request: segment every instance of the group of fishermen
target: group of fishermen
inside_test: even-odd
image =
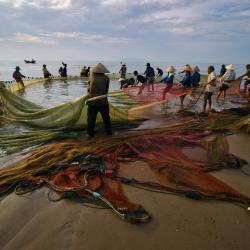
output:
[[[88,117],[87,129],[88,137],[94,137],[95,133],[95,126],[97,114],[100,113],[104,123],[107,135],[111,135],[112,133],[111,122],[109,114],[109,107],[107,95],[109,90],[110,79],[106,74],[110,73],[108,69],[102,64],[100,63],[92,68],[89,82],[88,93],[89,94],[88,109],[87,113]],[[157,67],[157,75],[151,65],[147,62],[144,74],[139,74],[137,70],[133,72],[133,78],[126,79],[127,68],[125,64],[122,65],[120,71],[119,71],[121,78],[120,77],[121,88],[141,84],[138,93],[139,96],[145,88],[149,91],[154,91],[154,86],[157,78],[159,83],[163,83],[166,85],[162,95],[164,101],[168,91],[173,87],[176,70],[174,66],[169,66],[166,70],[167,75],[163,78],[163,70]],[[204,86],[204,94],[203,111],[205,112],[208,103],[208,110],[211,111],[212,107],[212,97],[215,93],[218,82],[220,82],[220,87],[218,91],[216,101],[223,94],[225,100],[227,90],[236,78],[234,65],[230,64],[226,68],[223,64],[219,77],[216,76],[214,66],[208,66],[208,78],[206,83]],[[183,79],[176,84],[185,89],[192,89],[200,86],[201,75],[199,74],[200,70],[198,66],[192,67],[187,63],[179,74],[183,74]],[[246,64],[246,73],[237,78],[240,79],[245,78],[244,88],[245,94],[247,90],[250,94],[250,88],[247,87],[250,83],[250,64]],[[20,73],[20,68],[17,66],[13,76],[17,82],[21,82],[23,84],[22,80],[25,76]],[[43,69],[44,77],[47,78],[51,76],[46,67],[46,65],[43,65]],[[63,77],[67,76],[67,64],[63,64],[64,68],[58,72],[62,72]],[[83,74],[90,75],[90,67],[86,68]],[[180,97],[181,105],[183,105],[185,95]]]
[[[140,95],[146,86],[148,91],[154,91],[154,85],[157,81],[157,83],[165,83],[166,86],[162,94],[162,99],[165,100],[167,92],[173,87],[174,83],[174,79],[176,74],[176,70],[173,66],[169,66],[166,70],[167,75],[163,79],[163,70],[157,67],[157,76],[154,70],[150,65],[150,63],[146,63],[146,69],[144,74],[139,74],[137,70],[133,72],[133,77],[126,79],[126,75],[122,74],[119,80],[121,84],[120,89],[125,87],[134,86],[141,84],[141,87],[139,88],[138,95]],[[208,110],[211,111],[212,109],[212,97],[215,93],[218,85],[220,86],[217,94],[216,101],[218,101],[222,94],[225,101],[227,89],[231,86],[236,77],[235,69],[233,64],[226,66],[223,64],[220,71],[220,75],[216,77],[214,65],[209,66],[207,71],[208,73],[208,78],[207,83],[203,85],[204,89],[204,93],[203,112],[205,112],[208,103]],[[201,79],[200,70],[198,66],[192,67],[188,64],[186,64],[181,72],[177,74],[183,74],[183,79],[176,84],[185,89],[191,89],[199,87]],[[244,91],[245,95],[250,97],[250,87],[247,86],[250,84],[250,64],[246,64],[246,73],[236,79],[245,78],[244,87]],[[186,95],[180,96],[181,106],[183,106],[184,99]],[[248,88],[248,95],[247,92],[247,87]]]

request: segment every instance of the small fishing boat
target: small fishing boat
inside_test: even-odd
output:
[[[30,63],[35,64],[36,62],[33,58],[31,61],[27,60],[24,60],[25,63]]]

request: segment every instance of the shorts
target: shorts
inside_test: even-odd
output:
[[[212,92],[205,92],[204,97],[204,101],[210,100],[210,102],[213,94]]]
[[[229,87],[229,86],[223,83],[219,90],[220,91],[226,91]]]
[[[147,79],[147,83],[150,84],[154,83],[155,79],[154,77],[148,77]]]

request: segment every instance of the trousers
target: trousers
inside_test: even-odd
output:
[[[94,128],[95,130],[96,118],[99,111],[101,115],[105,126],[105,128],[107,135],[111,135],[112,133],[110,116],[109,115],[109,106],[108,102],[104,103],[97,103],[93,102],[88,105],[88,109],[87,113],[88,117],[87,122],[87,132],[89,136],[93,137],[95,135]]]

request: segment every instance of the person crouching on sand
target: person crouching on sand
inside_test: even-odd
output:
[[[222,93],[223,93],[223,98],[225,102],[226,95],[226,92],[228,88],[232,85],[232,81],[234,81],[236,77],[236,74],[234,69],[234,65],[232,64],[231,64],[226,67],[227,71],[226,72],[221,78],[222,86],[221,86],[217,95],[216,101],[218,101]]]
[[[167,74],[168,75],[159,82],[162,82],[166,84],[165,90],[164,88],[163,92],[163,98],[161,99],[165,100],[167,92],[172,88],[175,74],[176,69],[172,66],[171,66],[166,69]]]
[[[217,81],[216,75],[214,71],[215,71],[214,66],[209,66],[208,69],[208,78],[207,82],[204,87],[205,89],[204,97],[203,108],[203,112],[207,111],[206,110],[207,102],[208,100],[209,106],[209,112],[211,111],[212,105],[212,97],[216,90],[216,79]]]
[[[147,83],[147,81],[146,77],[145,77],[142,75],[137,72],[139,71],[134,71],[133,73],[135,77],[135,85],[138,85],[140,83],[142,84],[137,95],[140,95],[145,87]]]
[[[20,73],[20,67],[18,66],[17,65],[13,74],[13,78],[15,79],[17,83],[20,83],[21,87],[24,88],[24,84],[22,78],[23,78],[27,77],[23,75]]]

